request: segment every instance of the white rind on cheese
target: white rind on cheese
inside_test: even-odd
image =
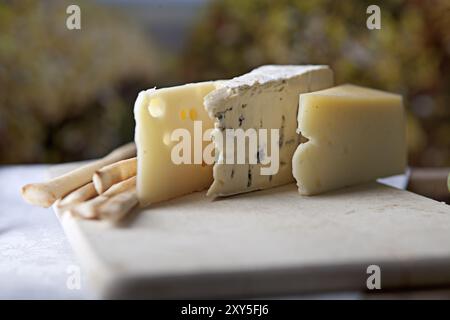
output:
[[[297,125],[298,98],[300,93],[310,92],[333,86],[333,71],[327,66],[318,65],[290,66],[269,65],[260,67],[242,76],[218,84],[218,88],[206,96],[204,100],[205,107],[211,118],[215,120],[213,136],[222,135],[225,142],[225,129],[279,129],[280,138],[279,143],[280,148],[279,169],[278,173],[274,175],[260,175],[262,164],[233,164],[215,163],[213,171],[214,181],[208,191],[208,196],[225,196],[273,187],[289,183],[294,181],[292,174],[292,157],[301,139],[296,133]],[[224,150],[217,150],[216,159],[224,159]]]
[[[343,85],[320,91],[300,95],[300,106],[298,116],[298,127],[301,134],[309,140],[298,147],[293,157],[293,173],[301,194],[308,195],[318,194],[323,192],[372,180],[382,177],[403,173],[407,163],[405,135],[404,110],[401,95],[350,85]]]
[[[212,166],[203,164],[187,164],[175,165],[171,158],[172,147],[178,143],[170,140],[173,130],[181,128],[187,129],[193,138],[194,121],[202,121],[203,131],[213,127],[213,122],[209,117],[203,106],[203,100],[206,94],[215,89],[215,82],[204,82],[160,89],[151,89],[140,93],[135,103],[134,110],[136,124],[135,137],[138,163],[137,170],[137,192],[140,205],[143,206],[177,197],[197,191],[203,190],[209,187],[212,181]],[[204,147],[208,142],[204,142]]]

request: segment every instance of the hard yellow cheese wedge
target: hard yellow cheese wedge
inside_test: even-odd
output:
[[[301,194],[312,195],[338,188],[348,186],[386,176],[403,173],[406,165],[406,154],[404,110],[401,96],[376,90],[350,85],[344,85],[300,95],[298,119],[298,131],[310,141],[300,144],[293,156],[293,173]]]

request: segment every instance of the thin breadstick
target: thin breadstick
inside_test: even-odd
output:
[[[137,156],[136,155],[136,147],[134,143],[130,143],[116,149],[103,158],[90,163],[61,176],[50,180],[44,183],[34,183],[23,186],[21,191],[24,199],[31,204],[46,207],[51,206],[56,200],[61,198],[76,189],[90,182],[94,173],[103,167],[115,162]]]
[[[135,176],[114,185],[102,194],[92,199],[74,206],[69,209],[72,215],[80,217],[89,219],[98,218],[97,208],[101,205],[106,201],[116,195],[135,188],[136,184],[136,178]]]
[[[57,202],[57,208],[62,211],[63,211],[71,206],[91,199],[98,195],[92,182],[89,183],[75,190]]]
[[[116,222],[124,218],[133,208],[137,206],[138,200],[136,191],[136,187],[134,187],[126,192],[120,193],[109,199],[102,204],[97,209],[97,214],[100,219],[108,220],[114,222]]]
[[[137,161],[136,157],[129,159],[120,161],[106,166],[96,171],[93,177],[93,182],[96,190],[98,194],[102,194],[107,190],[113,185],[128,178],[136,175],[137,165]]]

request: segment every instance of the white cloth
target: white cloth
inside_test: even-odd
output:
[[[78,266],[74,256],[56,216],[51,208],[45,209],[28,205],[22,199],[20,193],[21,186],[29,182],[45,180],[48,165],[33,165],[31,166],[8,166],[0,167],[0,299],[65,299],[84,298],[86,290],[69,288],[66,284],[71,273]]]

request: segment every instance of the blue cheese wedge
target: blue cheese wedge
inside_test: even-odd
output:
[[[213,176],[214,180],[208,191],[209,196],[225,196],[274,187],[293,182],[292,167],[292,157],[302,137],[296,134],[299,94],[324,89],[333,86],[333,72],[328,66],[320,65],[287,66],[275,65],[266,65],[258,68],[244,75],[221,83],[204,98],[204,105],[209,115],[214,121],[214,129],[212,135],[216,143],[219,139],[224,142],[216,145],[216,162],[213,168]],[[227,139],[227,129],[257,130],[266,129],[268,134],[268,144],[271,139],[271,129],[275,129],[277,133],[277,147],[279,151],[279,159],[271,159],[276,161],[277,172],[273,174],[262,174],[261,168],[268,166],[263,160],[266,155],[258,147],[255,155],[247,155],[246,160],[251,156],[257,159],[256,163],[248,161],[244,163],[230,163],[226,161],[225,143]],[[273,153],[271,147],[266,149]]]

